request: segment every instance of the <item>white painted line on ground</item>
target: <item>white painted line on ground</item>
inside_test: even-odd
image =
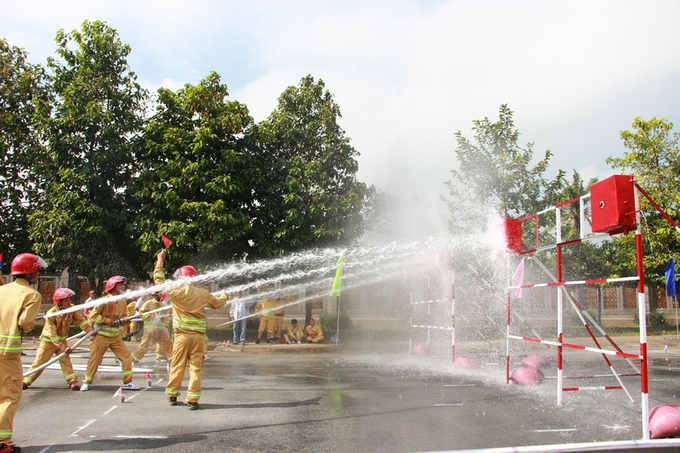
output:
[[[102,415],[106,416],[107,415],[118,407],[119,406],[115,405],[113,406]]]
[[[56,444],[51,444],[49,445],[39,452],[40,453],[44,453],[48,451],[51,447],[55,445]]]
[[[74,432],[67,437],[77,437],[77,433],[78,433],[89,426],[93,423],[96,422],[96,418],[95,420],[91,420],[87,421],[85,425],[79,428]]]

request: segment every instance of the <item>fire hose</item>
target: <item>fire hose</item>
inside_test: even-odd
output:
[[[109,326],[104,324],[98,326],[89,332],[87,333],[82,332],[67,339],[68,340],[83,336],[74,345],[69,348],[73,350],[76,348],[87,339],[91,337],[102,329]],[[23,377],[29,376],[39,371],[43,370],[52,364],[56,362],[68,354],[65,350],[37,368],[31,369],[24,373]],[[137,321],[141,320],[141,316],[132,316],[134,317],[116,319],[113,323],[117,326],[129,321]]]

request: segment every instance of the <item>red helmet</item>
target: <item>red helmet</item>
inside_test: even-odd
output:
[[[108,279],[105,284],[105,288],[107,293],[112,291],[116,285],[116,284],[121,283],[125,284],[128,280],[124,277],[120,276],[113,276]]]
[[[53,302],[54,304],[58,304],[60,302],[64,299],[71,297],[75,295],[75,292],[68,288],[59,288],[54,292],[53,297]]]
[[[186,265],[177,269],[173,275],[173,278],[177,279],[178,278],[193,277],[198,276],[198,273],[194,267],[190,265]]]
[[[15,275],[32,274],[36,272],[41,268],[47,268],[47,263],[43,259],[36,255],[29,253],[23,253],[16,256],[11,263],[11,275]]]

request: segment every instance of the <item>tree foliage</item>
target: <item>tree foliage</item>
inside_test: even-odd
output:
[[[3,164],[0,168],[0,220],[0,250],[4,251],[7,257],[30,250],[32,245],[28,216],[39,193],[39,189],[44,179],[33,168],[44,158],[44,149],[41,139],[41,118],[49,107],[49,95],[46,83],[44,69],[38,65],[32,65],[26,61],[27,55],[24,50],[14,46],[10,46],[6,40],[0,38],[0,158]]]
[[[137,214],[135,225],[138,246],[145,255],[149,268],[158,249],[161,234],[171,237],[175,244],[169,256],[170,265],[179,265],[190,260],[196,253],[217,245],[229,245],[222,249],[222,260],[227,261],[240,256],[247,250],[244,239],[250,228],[246,207],[252,184],[249,176],[253,171],[246,166],[244,154],[244,133],[253,125],[247,107],[236,101],[229,101],[227,86],[221,83],[219,75],[212,73],[195,87],[188,84],[175,92],[161,87],[158,93],[158,107],[145,130],[137,151],[139,170],[133,181],[134,202]]]
[[[189,84],[176,91],[161,88],[153,100],[139,84],[127,61],[130,49],[106,23],[85,21],[80,30],[56,33],[56,57],[48,59],[46,69],[26,63],[26,53],[0,40],[0,151],[6,162],[0,177],[6,188],[0,201],[3,217],[0,238],[8,255],[31,248],[50,262],[52,271],[68,270],[101,282],[112,275],[143,276],[150,270],[152,258],[161,246],[161,233],[174,241],[169,253],[169,266],[201,261],[229,261],[249,255],[266,256],[310,246],[349,243],[364,233],[363,200],[372,191],[356,179],[358,153],[338,123],[340,109],[322,81],[309,76],[284,91],[274,112],[260,124],[254,124],[245,105],[228,99],[228,91],[217,73],[211,73],[196,86]],[[149,101],[153,101],[155,112],[148,110]]]
[[[59,31],[56,38],[58,59],[48,59],[55,102],[52,115],[47,122],[48,156],[38,169],[50,178],[44,189],[45,201],[31,214],[32,234],[35,239],[35,250],[52,261],[56,269],[68,268],[81,274],[103,278],[119,273],[128,275],[135,272],[135,252],[126,229],[130,220],[127,207],[127,190],[134,162],[130,139],[138,134],[143,123],[143,110],[146,92],[138,83],[127,62],[130,47],[121,42],[116,31],[104,23],[85,21],[81,31],[66,32]]]
[[[455,151],[460,168],[451,170],[453,180],[446,183],[450,196],[448,200],[453,225],[473,219],[472,224],[479,224],[480,216],[484,211],[479,206],[490,206],[503,218],[513,217],[537,211],[545,207],[562,185],[563,174],[561,170],[554,181],[550,181],[544,178],[552,153],[546,149],[543,159],[533,165],[533,143],[527,143],[523,149],[519,143],[519,131],[514,127],[513,112],[505,104],[500,106],[498,121],[493,122],[486,117],[482,120],[473,120],[474,144],[459,131],[455,133],[458,145]]]
[[[250,208],[253,226],[252,240],[258,253],[273,254],[310,245],[324,245],[348,242],[360,236],[365,228],[360,214],[367,186],[356,179],[358,153],[350,144],[338,122],[341,110],[321,79],[317,82],[309,75],[302,79],[297,87],[289,86],[279,98],[278,107],[256,130],[257,145],[253,156],[261,173],[260,183],[254,187],[254,194]]]
[[[664,211],[677,221],[680,215],[680,133],[672,132],[673,124],[666,119],[653,118],[647,121],[639,117],[632,122],[632,130],[619,132],[624,145],[627,149],[622,158],[609,157],[606,161],[611,166],[634,176],[636,181]],[[671,257],[677,258],[680,247],[680,239],[677,232],[655,209],[645,198],[640,196],[640,206],[643,217],[643,262],[647,279],[652,283],[662,286],[665,281],[664,269],[667,262]],[[616,239],[618,261],[612,264],[621,272],[632,272],[635,268],[634,236],[630,234]]]

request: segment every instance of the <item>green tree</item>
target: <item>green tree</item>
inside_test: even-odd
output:
[[[127,189],[134,163],[130,140],[141,131],[146,93],[137,82],[135,73],[130,70],[127,60],[131,48],[121,42],[116,31],[103,22],[86,22],[82,26],[82,31],[58,32],[56,38],[58,59],[48,58],[48,67],[52,70],[51,80],[56,102],[48,126],[48,159],[39,167],[50,179],[45,189],[45,202],[31,215],[32,233],[37,242],[36,250],[53,261],[57,269],[68,267],[74,272],[102,280],[114,274],[134,276],[138,269],[136,253],[128,231]]]
[[[0,38],[0,158],[4,164],[0,167],[0,220],[0,253],[7,259],[19,253],[31,251],[33,243],[29,236],[30,230],[28,216],[36,204],[39,188],[42,184],[42,175],[34,170],[37,163],[44,159],[44,149],[41,139],[41,117],[48,113],[49,101],[44,70],[41,66],[31,64],[26,61],[27,55],[24,50],[14,46],[10,46],[6,40]]]
[[[519,144],[519,131],[514,127],[513,112],[505,104],[500,106],[498,121],[493,122],[487,118],[473,121],[474,144],[459,131],[455,133],[458,145],[455,152],[459,165],[458,170],[451,170],[453,180],[446,183],[449,190],[449,209],[452,215],[452,227],[457,228],[470,219],[477,225],[483,211],[479,206],[490,206],[503,218],[514,217],[534,212],[544,208],[562,186],[563,172],[559,172],[555,180],[549,181],[543,177],[553,153],[546,149],[543,159],[532,166],[533,152],[533,143],[527,143],[523,149]]]
[[[358,165],[356,158],[359,154],[350,144],[350,140],[337,122],[342,113],[322,80],[316,81],[309,75],[302,79],[297,87],[289,86],[278,99],[278,107],[252,133],[258,146],[252,149],[252,156],[260,173],[259,182],[253,189],[253,199],[249,208],[253,226],[251,236],[256,252],[264,255],[275,254],[311,245],[323,245],[347,243],[359,237],[365,231],[361,212],[367,187],[356,179]]]
[[[245,208],[251,193],[250,169],[243,152],[245,131],[253,124],[246,106],[236,101],[228,101],[228,87],[221,83],[219,75],[213,72],[196,86],[188,84],[175,92],[164,88],[159,89],[157,110],[146,128],[137,150],[139,169],[133,184],[137,216],[134,221],[138,246],[145,255],[145,263],[149,271],[155,254],[160,249],[160,234],[174,240],[168,259],[169,266],[178,266],[190,261],[197,253],[212,249],[224,262],[240,256],[247,250],[246,236],[251,228]]]
[[[619,132],[626,150],[623,157],[609,157],[606,161],[612,168],[619,169],[634,176],[636,181],[664,211],[677,221],[680,215],[680,134],[673,131],[673,124],[666,119],[653,118],[647,121],[639,117],[632,122],[633,130]],[[680,239],[677,232],[655,209],[645,198],[640,196],[640,207],[642,215],[645,278],[652,284],[662,286],[665,281],[664,269],[667,261],[672,257],[677,258],[680,251]],[[616,239],[618,261],[613,264],[619,272],[629,274],[635,271],[635,260],[634,235],[630,234]]]

